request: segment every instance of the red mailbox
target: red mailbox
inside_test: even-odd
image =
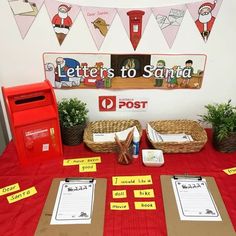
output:
[[[138,10],[135,10],[127,12],[128,17],[129,16],[130,34],[130,39],[133,46],[133,47],[135,51],[137,47],[142,35],[142,18],[145,13],[144,11]]]
[[[44,160],[62,156],[62,147],[60,133],[59,120],[56,100],[53,89],[48,80],[45,80],[44,82],[7,88],[2,87],[3,94],[10,124],[13,138],[17,151],[19,159],[22,164],[29,164]]]

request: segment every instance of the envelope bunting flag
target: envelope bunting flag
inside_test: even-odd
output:
[[[134,49],[135,50],[136,50],[146,26],[148,21],[151,14],[151,9],[147,8],[143,9],[118,9],[118,13],[120,17],[124,27],[126,31]]]
[[[88,7],[81,7],[82,12],[85,19],[87,23],[87,25],[90,31],[96,45],[99,50],[111,26],[113,20],[116,13],[116,9],[114,8],[106,8]]]
[[[80,7],[76,5],[72,5],[60,2],[49,0],[45,0],[45,4],[54,30],[58,40],[59,44],[61,45],[69,32],[80,10]]]
[[[17,1],[8,0],[9,4],[14,16],[16,22],[20,32],[22,38],[24,39],[26,35],[34,21],[40,9],[43,4],[44,0],[35,0],[28,2],[29,1],[15,0]]]
[[[209,1],[204,1],[187,4],[187,7],[199,31],[204,41],[207,42],[208,39],[211,32],[217,16],[221,5],[223,0],[214,0]]]
[[[161,7],[157,8],[153,8],[152,11],[157,22],[169,47],[171,48],[177,35],[186,11],[186,6],[184,5],[174,5],[176,6]]]

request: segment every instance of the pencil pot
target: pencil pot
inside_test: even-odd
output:
[[[126,149],[122,147],[122,148],[118,146],[117,149],[117,161],[119,164],[126,165],[131,164],[133,160],[133,145],[131,145]]]

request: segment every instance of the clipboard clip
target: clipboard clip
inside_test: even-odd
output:
[[[177,180],[178,179],[196,179],[200,181],[201,179],[202,181],[202,176],[193,176],[186,174],[184,175],[175,175],[174,174],[173,179]]]
[[[65,182],[73,182],[88,183],[93,183],[94,182],[94,178],[67,178],[66,177]]]

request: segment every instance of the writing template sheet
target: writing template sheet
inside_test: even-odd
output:
[[[92,212],[93,208],[94,198],[95,186],[96,182],[95,180],[91,181],[87,180],[80,180],[76,181],[74,180],[70,182],[61,181],[59,186],[57,195],[52,216],[50,224],[54,225],[55,224],[91,224]]]
[[[172,184],[179,214],[181,220],[196,221],[222,221],[222,220],[216,205],[212,196],[208,189],[206,180],[204,179],[200,180],[188,178],[184,179],[176,179],[172,178]]]

